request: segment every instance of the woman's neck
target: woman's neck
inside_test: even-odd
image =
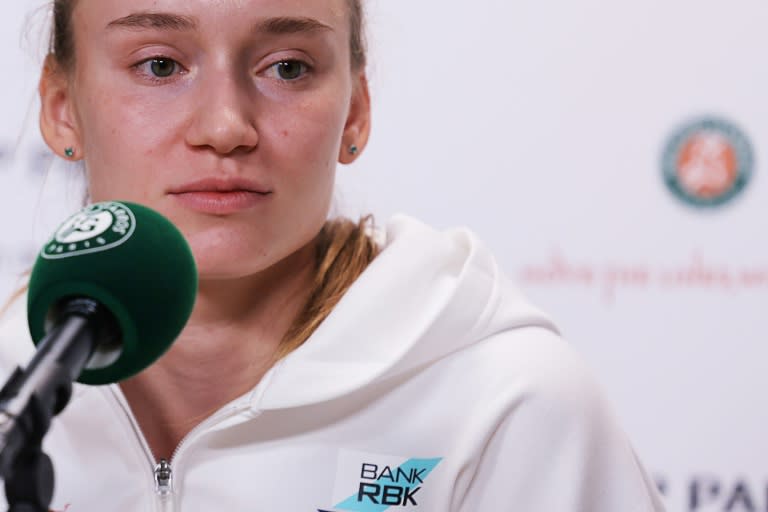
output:
[[[120,385],[156,458],[169,458],[183,437],[198,424],[224,405],[254,388],[273,364],[280,342],[310,295],[315,266],[314,246],[310,245],[267,270],[249,278],[226,280],[201,280],[194,310],[183,332],[165,355],[148,369]]]

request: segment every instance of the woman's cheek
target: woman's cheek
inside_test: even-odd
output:
[[[331,162],[335,163],[336,155],[342,134],[346,116],[342,105],[335,105],[332,98],[328,98],[327,101],[317,100],[301,102],[289,116],[284,116],[284,122],[281,127],[282,138],[297,149],[301,148],[309,159],[307,161],[317,164],[327,165],[330,156]]]
[[[157,181],[158,164],[167,165],[167,155],[163,155],[161,149],[166,146],[158,138],[156,127],[130,116],[123,117],[117,116],[103,125],[93,122],[90,126],[94,127],[91,142],[85,149],[85,156],[89,189],[92,200],[96,201],[118,199],[144,202],[147,198],[147,190],[149,185]],[[124,134],[132,134],[129,138]],[[164,158],[166,163],[162,164]]]

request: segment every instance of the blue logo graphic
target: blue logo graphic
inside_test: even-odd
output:
[[[411,459],[396,468],[369,463],[362,463],[360,474],[360,481],[357,493],[351,496],[333,507],[333,509],[354,512],[382,512],[394,507],[419,507],[419,492],[428,476],[442,460],[442,457],[432,459]],[[318,512],[332,512],[330,511],[318,510]]]

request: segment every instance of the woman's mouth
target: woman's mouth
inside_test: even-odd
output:
[[[170,195],[184,207],[202,213],[214,215],[229,215],[264,204],[272,195],[272,191],[263,185],[244,180],[225,180],[214,178],[199,181],[183,185],[169,191]]]

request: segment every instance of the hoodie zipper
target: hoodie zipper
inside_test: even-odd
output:
[[[161,459],[154,469],[155,487],[155,492],[158,499],[158,511],[173,511],[173,473],[170,463],[165,459]]]
[[[249,409],[251,405],[243,404],[231,404],[222,408],[198,425],[183,438],[174,451],[170,460],[162,459],[158,462],[142,433],[138,424],[127,402],[121,393],[114,386],[109,388],[130,424],[133,433],[144,455],[149,462],[152,473],[156,507],[157,512],[172,512],[176,510],[176,492],[174,488],[174,472],[178,470],[179,464],[178,460],[184,448],[200,433],[218,423]]]

